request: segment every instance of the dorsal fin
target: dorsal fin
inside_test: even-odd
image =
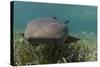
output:
[[[67,20],[63,23],[66,24],[67,24],[71,21]]]
[[[52,17],[57,20],[58,18],[54,16]]]

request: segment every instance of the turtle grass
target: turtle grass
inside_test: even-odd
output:
[[[45,43],[35,42],[32,44],[30,43],[22,37],[19,33],[15,33],[14,36],[14,45],[13,43],[14,49],[14,65],[31,65],[44,64],[48,64],[63,63],[79,62],[94,61],[98,60],[97,59],[97,53],[96,40],[86,38],[82,39],[79,41],[75,43],[71,43],[71,44],[64,43],[64,45],[60,46],[54,45],[54,43]]]

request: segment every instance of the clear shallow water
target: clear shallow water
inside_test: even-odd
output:
[[[27,24],[27,23],[33,19],[43,17],[54,16],[58,18],[62,23],[67,20],[70,20],[70,23],[68,25],[70,32],[77,32],[88,33],[92,34],[92,33],[96,35],[97,27],[96,28],[97,20],[97,7],[95,6],[90,6],[74,5],[66,5],[68,4],[64,5],[60,4],[61,5],[57,4],[47,4],[39,3],[27,2],[23,2],[15,1],[14,4],[14,30],[15,32],[24,31]]]
[[[96,27],[97,21],[97,7],[95,6],[91,6],[73,5],[65,5],[59,4],[61,5],[55,4],[48,4],[25,2],[20,2],[16,1],[15,3],[14,1],[14,46],[16,46],[16,48],[14,50],[14,58],[15,62],[13,62],[17,65],[27,65],[27,63],[34,64],[41,64],[41,59],[42,60],[44,60],[42,63],[45,62],[46,64],[52,62],[52,59],[51,61],[47,59],[54,58],[53,62],[54,61],[56,56],[61,58],[62,55],[63,58],[63,55],[67,57],[66,61],[72,62],[77,61],[79,62],[92,61],[96,61],[97,59],[97,44],[96,31],[97,31]],[[69,47],[64,47],[67,49],[64,49],[62,48],[65,53],[61,52],[61,50],[60,48],[61,56],[59,53],[59,50],[57,49],[58,52],[54,55],[51,54],[55,54],[56,50],[55,48],[53,49],[50,48],[52,47],[47,47],[45,50],[41,48],[37,52],[37,48],[39,47],[35,47],[26,41],[26,38],[25,40],[21,34],[20,36],[19,32],[24,32],[26,26],[28,22],[32,20],[33,19],[43,17],[47,17],[50,16],[54,16],[58,18],[61,22],[62,23],[67,20],[70,20],[70,23],[68,25],[69,29],[70,33],[69,31],[70,36],[72,36],[80,39],[77,43],[73,43],[69,45],[66,45]],[[44,48],[42,44],[40,44],[39,48],[42,45],[43,48]],[[45,58],[45,56],[49,57],[50,58]],[[29,63],[32,61],[34,63]],[[73,61],[73,59],[77,59],[75,60]],[[50,52],[48,51],[49,48]],[[35,58],[34,55],[33,56],[34,53],[35,55]],[[50,53],[52,52],[53,50],[53,53]],[[49,53],[48,55],[46,54]],[[17,31],[18,33],[16,33]]]

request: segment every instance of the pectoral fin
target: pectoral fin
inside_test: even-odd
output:
[[[23,37],[24,37],[24,33],[18,33]]]
[[[76,42],[81,39],[71,36],[68,36],[67,40],[66,38],[64,42],[65,43],[71,43]]]

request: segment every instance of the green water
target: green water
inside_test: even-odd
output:
[[[14,48],[14,65],[20,65],[37,64],[45,64],[58,63],[58,61],[59,59],[61,64],[63,61],[62,57],[66,58],[65,59],[68,63],[73,62],[79,62],[96,61],[97,59],[97,42],[96,38],[97,28],[97,7],[95,6],[87,6],[79,5],[57,4],[39,3],[30,2],[14,1],[14,15],[11,17],[14,17],[14,37],[14,44],[12,45],[16,46]],[[54,47],[55,46],[50,46],[47,44],[41,44],[43,43],[33,41],[34,44],[29,43],[19,32],[24,32],[24,31],[26,27],[27,23],[36,18],[45,17],[51,17],[49,16],[54,16],[58,18],[61,23],[66,22],[64,21],[68,20],[71,22],[68,25],[69,31],[69,35],[80,39],[79,41],[74,43],[74,42],[70,44],[66,43],[64,43],[63,47],[60,48],[60,52],[59,49]],[[37,47],[36,44],[39,44]],[[51,42],[50,44],[52,45]],[[55,45],[54,43],[53,45]]]
[[[58,18],[62,23],[67,20],[70,20],[70,23],[68,25],[70,32],[90,32],[88,33],[92,32],[93,34],[96,33],[97,29],[96,31],[97,19],[97,7],[95,6],[89,6],[77,5],[59,4],[55,4],[41,3],[27,2],[15,1],[14,4],[14,31],[24,31],[27,24],[27,23],[33,19],[43,17],[54,16]]]

